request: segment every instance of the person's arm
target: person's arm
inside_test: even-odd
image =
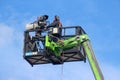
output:
[[[53,21],[52,23],[47,26],[47,28],[54,27],[56,26],[57,22],[58,21]]]
[[[62,28],[62,24],[63,23],[59,22],[59,28]]]

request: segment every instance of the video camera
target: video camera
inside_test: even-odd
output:
[[[44,15],[37,18],[38,27],[39,25],[41,28],[42,29],[47,25],[47,21],[46,20],[48,19],[48,15]]]
[[[42,15],[44,16],[39,16],[37,17],[37,21],[35,21],[32,23],[26,25],[26,30],[37,29],[37,28],[41,29],[45,29],[44,28],[47,24],[49,22],[45,21],[48,19],[48,15]]]
[[[48,19],[48,15],[42,15],[44,16],[39,16],[37,17],[38,21],[46,21]]]

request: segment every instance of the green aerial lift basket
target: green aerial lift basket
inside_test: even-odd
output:
[[[58,64],[64,64],[62,63],[66,62],[82,61],[86,62],[86,57],[87,57],[92,70],[96,80],[104,80],[102,73],[99,67],[96,59],[94,53],[90,44],[90,41],[87,34],[85,32],[80,26],[71,26],[71,27],[53,28],[45,30],[38,29],[26,30],[24,33],[24,59],[28,61],[33,67],[33,65],[42,64],[46,64],[51,63],[55,65]],[[41,32],[42,34],[38,36],[34,35],[37,33],[35,32]]]
[[[32,30],[26,30],[24,33],[24,57],[31,65],[42,64],[52,63],[53,64],[63,64],[65,62],[81,61],[84,61],[85,63],[86,59],[86,54],[84,50],[84,47],[82,46],[77,46],[73,47],[68,50],[62,51],[61,55],[62,56],[58,57],[52,53],[53,52],[49,50],[44,46],[45,42],[46,35],[44,36],[40,36],[39,38],[35,36],[31,37],[35,39],[32,41],[28,38],[30,38],[30,33],[37,31],[38,31],[38,29],[34,30],[36,29]],[[77,36],[78,35],[80,35],[85,34],[84,30],[79,26],[72,26],[70,27],[62,27],[62,34],[61,39],[65,39]],[[74,32],[74,35],[73,33],[71,34],[67,32],[70,32],[72,30],[76,30],[71,32]],[[40,43],[41,41],[41,45],[39,42],[39,49],[37,46],[39,41]],[[52,29],[53,32],[55,32],[54,30]],[[57,35],[57,32],[54,34]],[[52,32],[51,34],[53,34]],[[42,49],[41,47],[42,45]]]

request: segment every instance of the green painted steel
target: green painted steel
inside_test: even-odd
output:
[[[86,52],[87,57],[90,65],[93,73],[94,75],[96,80],[104,80],[103,76],[99,67],[96,59],[94,53],[90,44],[90,41],[89,40],[85,42],[84,41],[83,45]]]
[[[57,56],[61,56],[60,51],[58,44],[50,40],[49,36],[47,35],[46,34],[45,43],[45,47],[46,47]]]
[[[64,46],[60,47],[64,50],[67,50],[76,46],[81,46],[81,43],[88,39],[88,36],[85,34],[82,35],[73,37],[72,37],[68,39],[64,40]]]
[[[64,51],[72,48],[76,46],[81,46],[81,43],[86,40],[83,39],[87,38],[88,40],[88,36],[85,34],[82,35],[73,37],[63,40],[62,39],[62,43],[58,42],[55,42],[49,39],[51,38],[47,35],[46,37],[45,46],[46,47],[52,51],[54,55],[55,54],[57,56],[61,56],[61,51],[64,50]]]
[[[53,52],[54,55],[55,53],[55,55],[60,57],[61,55],[61,51],[64,50],[68,50],[76,46],[80,46],[83,45],[84,47],[84,49],[86,53],[89,63],[91,67],[91,68],[96,80],[104,80],[103,76],[99,67],[96,59],[94,53],[90,44],[89,38],[87,34],[82,34],[82,35],[69,38],[62,41],[62,43],[58,42],[54,42],[51,40],[50,39],[50,38],[47,34],[46,39],[45,46]]]

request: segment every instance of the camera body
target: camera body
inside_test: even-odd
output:
[[[44,29],[47,24],[47,21],[46,20],[48,19],[48,15],[42,15],[44,16],[39,16],[37,17],[37,21],[34,22],[26,25],[26,30],[37,29],[35,28]]]
[[[48,15],[42,15],[44,16],[39,16],[38,15],[37,20],[42,22],[47,20],[48,19]]]

